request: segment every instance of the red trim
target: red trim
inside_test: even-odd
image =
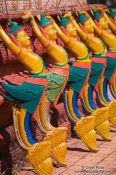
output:
[[[65,24],[63,25],[65,26],[71,23],[71,21],[70,21]]]
[[[109,81],[109,84],[112,85],[113,84],[113,80],[116,72],[116,69],[115,69]]]
[[[82,21],[82,23],[83,23],[89,20],[89,16],[88,18]]]
[[[41,33],[49,40],[49,39],[48,35],[46,31],[43,27],[41,28],[40,29]]]
[[[62,26],[60,27],[62,31],[62,32],[68,36],[69,36],[69,35],[66,29]]]
[[[43,85],[47,87],[47,79],[43,78],[37,78],[31,77],[27,77],[25,81],[32,84]]]
[[[20,31],[25,31],[24,27],[21,27],[23,28],[17,30],[12,34],[16,34]]]
[[[116,58],[116,52],[109,52],[109,50],[106,54],[106,56],[113,58]]]
[[[62,76],[66,76],[67,81],[68,80],[69,72],[69,66],[68,65],[63,67],[55,66],[51,67],[53,68],[48,69],[50,72],[58,74]]]
[[[78,62],[74,61],[76,62],[71,66],[73,66],[81,68],[88,68],[91,73],[91,63],[87,62]]]
[[[94,19],[98,21],[99,20],[105,16],[99,16],[101,17]]]
[[[104,65],[106,68],[106,59],[104,58],[96,58],[92,57],[91,60],[93,62],[105,64]]]
[[[41,27],[41,28],[45,28],[51,25],[53,25],[53,21],[51,21],[51,23],[44,25],[46,26]]]

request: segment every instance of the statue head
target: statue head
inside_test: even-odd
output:
[[[53,25],[52,21],[53,20],[49,19],[43,15],[41,15],[41,21],[39,25],[39,27],[40,27],[44,28],[47,34],[49,39],[53,41],[55,41],[57,38],[57,32]]]
[[[84,14],[83,14],[79,12],[75,15],[77,15],[79,23],[81,23],[84,27],[87,32],[91,34],[92,33],[94,32],[94,28],[93,25],[90,20],[89,17]]]
[[[64,27],[68,33],[70,37],[74,37],[77,36],[76,28],[75,27],[68,17],[64,17],[63,15],[59,15],[60,21],[60,26]]]
[[[8,20],[10,27],[10,34],[15,36],[18,41],[22,47],[26,48],[30,47],[30,39],[27,34],[25,30],[24,31],[24,27],[20,26],[12,21],[11,19]]]
[[[104,16],[103,17],[103,13],[102,15],[101,13],[94,10],[93,9],[94,19],[95,20],[99,23],[99,25],[103,30],[107,30],[109,27],[108,28],[108,23]]]

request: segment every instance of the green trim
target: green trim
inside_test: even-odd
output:
[[[40,75],[40,73],[31,73],[31,71],[28,75],[28,76],[32,76],[33,77],[38,78],[39,75],[39,78],[47,78],[47,75]]]
[[[109,48],[108,51],[116,51],[116,48],[111,49],[113,48]]]
[[[89,53],[88,55],[89,51],[88,47],[84,44],[85,47],[88,53],[87,54],[84,58],[78,58],[80,59],[76,58],[76,60],[87,60],[85,59],[89,58]]]
[[[76,58],[76,60],[87,60],[85,59],[89,58],[89,54],[88,54],[83,58],[78,58],[80,59]]]

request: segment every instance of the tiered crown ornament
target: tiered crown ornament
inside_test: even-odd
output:
[[[24,30],[24,27],[22,26],[20,26],[12,21],[11,19],[8,19],[8,23],[9,23],[11,29],[10,30],[10,34],[13,34],[14,35],[21,30]]]
[[[89,18],[89,17],[84,14],[83,14],[79,12],[76,13],[76,14],[78,18],[79,23],[83,24],[85,22],[90,19]]]
[[[97,20],[99,23],[99,20],[103,17],[105,17],[100,13],[98,12],[93,9],[92,8],[93,16],[94,20]]]
[[[66,28],[66,26],[69,22],[70,24],[70,19],[67,19],[69,18],[62,16],[64,15],[59,15],[58,18],[60,22],[60,26],[61,26],[65,28]]]
[[[48,19],[43,15],[41,15],[41,21],[39,25],[39,27],[44,27],[52,23],[52,20]]]

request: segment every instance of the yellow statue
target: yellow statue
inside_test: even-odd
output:
[[[0,28],[0,37],[7,46],[17,58],[25,67],[28,71],[29,71],[28,76],[25,80],[21,85],[15,85],[9,84],[2,82],[1,84],[4,89],[6,93],[3,97],[8,100],[17,103],[19,103],[19,107],[16,107],[16,109],[14,109],[14,120],[15,124],[16,134],[18,137],[19,142],[23,148],[27,150],[27,154],[26,156],[27,158],[30,162],[37,172],[39,174],[43,175],[52,174],[52,162],[50,158],[51,152],[52,154],[51,147],[51,142],[47,141],[43,141],[37,144],[33,138],[33,137],[29,127],[31,119],[38,110],[38,107],[46,86],[47,86],[47,82],[44,65],[42,58],[31,50],[29,37],[28,37],[26,32],[25,32],[23,27],[13,23],[9,18],[10,27],[11,25],[10,38],[7,34],[2,27],[1,25]],[[17,131],[17,126],[19,127],[18,129]]]
[[[50,101],[54,102],[57,97],[62,89],[63,88],[64,90],[68,77],[69,66],[68,63],[68,56],[66,52],[62,47],[57,44],[55,40],[57,39],[57,32],[59,35],[59,33],[54,25],[56,23],[50,18],[52,17],[46,17],[42,15],[41,18],[40,29],[39,27],[30,13],[31,12],[27,12],[26,16],[24,18],[30,19],[30,22],[33,30],[36,36],[42,44],[46,50],[47,53],[50,57],[51,61],[53,65],[52,66],[50,70],[49,68],[48,79],[48,91],[46,94],[47,97],[47,101]],[[68,100],[65,104],[67,103],[68,107],[69,109],[70,107],[71,118],[69,119],[72,119],[75,125],[75,129],[77,133],[85,143],[89,149],[93,151],[97,151],[96,146],[96,134],[94,130],[94,119],[91,115],[91,117],[83,118],[79,120],[72,110],[72,101],[70,101],[70,95],[68,95]],[[64,35],[67,44],[71,44],[72,47],[75,42],[75,40],[72,41],[73,43],[70,43],[70,38]],[[86,57],[88,61],[88,65],[90,64],[90,60],[87,52],[87,48],[85,48],[85,53],[81,52],[83,55],[87,53]],[[73,48],[75,52],[76,53],[76,49],[77,49],[79,50],[77,42],[76,48],[74,46]],[[69,91],[72,95],[72,91],[71,87]],[[88,69],[87,67],[86,74],[88,74]],[[74,79],[72,82],[75,85]],[[85,71],[82,76],[84,75],[85,77]],[[86,81],[84,80],[86,79],[82,80],[80,81]],[[44,110],[45,106],[43,109],[43,113],[44,111]],[[82,46],[82,50],[83,49],[83,44]],[[59,81],[58,79],[57,77],[59,77]],[[60,84],[60,80],[62,80],[61,82]],[[54,94],[54,98],[52,98],[53,96]],[[75,88],[78,89],[78,88],[79,87]],[[81,131],[85,130],[84,131],[84,132]],[[52,92],[54,91],[55,93]]]

